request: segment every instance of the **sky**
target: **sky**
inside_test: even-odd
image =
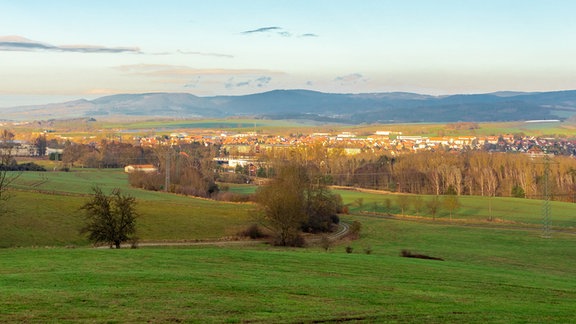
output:
[[[90,99],[117,93],[184,92],[202,96],[251,94],[278,89],[304,89],[335,93],[408,92],[437,95],[502,91],[548,91],[576,89],[576,0],[299,0],[133,0],[0,0],[0,107],[65,101],[83,98]]]

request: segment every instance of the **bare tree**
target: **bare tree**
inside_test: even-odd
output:
[[[304,168],[294,164],[281,167],[277,178],[270,184],[259,189],[256,195],[256,200],[263,209],[265,221],[276,234],[276,244],[284,246],[297,245],[300,236],[299,232],[301,225],[305,222],[307,218],[305,206],[305,199],[304,190],[307,178]]]
[[[138,215],[135,209],[136,201],[134,197],[121,194],[120,189],[115,189],[110,196],[106,196],[99,187],[93,187],[94,196],[80,208],[85,211],[86,217],[86,224],[81,230],[81,234],[88,234],[88,239],[95,244],[103,243],[120,249],[121,243],[135,239],[134,235],[136,231],[136,220]]]
[[[396,202],[399,207],[400,207],[402,216],[404,216],[405,212],[409,207],[411,202],[410,200],[410,196],[409,195],[401,194],[396,197]]]
[[[443,207],[449,211],[450,219],[451,220],[452,220],[452,216],[455,211],[459,209],[461,205],[457,195],[446,195],[443,200],[442,203]]]
[[[7,212],[6,202],[10,197],[8,190],[11,184],[17,179],[20,174],[20,172],[12,170],[15,163],[13,156],[14,141],[13,143],[14,134],[5,129],[0,134],[0,214]]]
[[[436,217],[436,216],[440,210],[441,206],[441,202],[439,198],[439,196],[433,196],[426,204],[426,206],[430,214],[432,215],[433,219],[434,221]]]
[[[279,165],[277,175],[271,183],[258,189],[256,199],[263,211],[264,221],[275,233],[275,244],[285,246],[299,246],[303,244],[301,230],[312,232],[326,232],[332,230],[332,224],[338,222],[337,212],[341,211],[342,207],[341,197],[331,192],[325,184],[323,178],[318,175],[314,177],[313,171],[298,163],[289,162]]]

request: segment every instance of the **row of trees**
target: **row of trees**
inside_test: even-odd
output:
[[[218,192],[218,187],[215,182],[218,176],[216,163],[213,159],[217,153],[216,147],[194,143],[172,147],[160,147],[153,151],[157,161],[158,173],[152,173],[137,172],[129,174],[129,181],[132,186],[146,189],[159,191],[162,190],[177,193],[207,198],[211,197]]]
[[[320,144],[268,151],[258,155],[260,162],[254,173],[248,172],[246,176],[274,177],[276,161],[291,161],[316,170],[325,178],[325,183],[331,185],[352,186],[408,193],[441,195],[453,192],[458,195],[503,196],[538,198],[543,196],[546,164],[544,159],[518,153],[495,153],[475,151],[461,153],[451,152],[421,152],[392,156],[380,153],[366,152],[352,156],[346,155],[344,149],[326,147]],[[218,167],[212,159],[220,153],[218,146],[206,146],[199,144],[188,144],[176,148],[166,147],[146,149],[128,144],[104,141],[99,147],[66,143],[62,161],[67,164],[79,164],[89,167],[122,167],[128,164],[153,164],[159,167],[159,174],[131,175],[131,182],[134,186],[155,190],[165,190],[205,197],[212,195],[217,189],[214,183],[220,178],[230,180],[231,176],[216,173]],[[550,191],[557,200],[576,201],[576,160],[570,157],[556,156],[550,164],[550,172],[547,178]],[[170,181],[170,188],[165,188],[167,174]],[[244,170],[237,170],[237,179]]]
[[[384,154],[363,153],[355,156],[347,156],[342,150],[324,147],[320,145],[313,145],[305,148],[301,147],[287,151],[267,152],[262,159],[266,161],[271,161],[277,158],[290,160],[319,169],[328,179],[329,184],[395,191],[405,193],[442,195],[453,192],[457,195],[508,196],[535,198],[542,198],[545,178],[546,158],[517,153],[494,153],[479,151],[463,152],[421,152],[391,156]],[[548,185],[555,199],[576,202],[576,160],[572,157],[554,156],[549,163]]]
[[[158,156],[153,149],[145,148],[139,146],[135,146],[131,144],[114,141],[102,140],[99,145],[95,145],[79,144],[68,141],[64,144],[64,148],[62,156],[62,162],[67,166],[81,166],[91,168],[120,168],[130,164],[158,164]]]

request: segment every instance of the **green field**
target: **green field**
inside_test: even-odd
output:
[[[128,188],[125,174],[118,170],[86,170],[75,172],[23,173],[10,201],[11,213],[0,216],[0,246],[9,248],[0,249],[0,322],[34,322],[157,323],[180,322],[203,323],[305,323],[338,322],[462,323],[477,322],[513,323],[574,322],[576,303],[576,237],[573,233],[576,220],[573,204],[553,202],[551,215],[555,231],[549,239],[541,238],[541,201],[509,198],[492,198],[492,216],[501,221],[488,223],[487,200],[481,197],[461,197],[462,207],[451,220],[445,211],[434,221],[424,213],[420,215],[410,208],[402,217],[395,203],[396,195],[338,190],[352,213],[341,217],[346,222],[361,221],[362,229],[360,240],[335,242],[328,252],[314,246],[298,249],[273,248],[265,244],[238,246],[143,247],[139,249],[93,249],[77,232],[83,221],[78,209],[86,199],[92,185],[101,185],[106,192],[116,187],[137,197],[140,217],[138,234],[142,241],[211,240],[234,235],[253,221],[254,205],[225,203]],[[446,261],[400,258],[399,254],[402,249],[441,258]],[[254,186],[230,185],[231,192],[252,193]],[[384,218],[388,213],[397,214],[397,219]],[[354,250],[350,255],[344,251],[347,245]],[[391,209],[386,208],[386,199],[391,200]]]
[[[137,211],[140,215],[138,230],[138,237],[143,241],[184,240],[212,240],[235,235],[253,221],[254,205],[246,204],[225,203],[159,192],[153,192],[129,187],[126,174],[119,170],[85,170],[72,172],[24,172],[16,181],[9,204],[10,213],[0,216],[3,226],[0,227],[0,247],[27,246],[50,246],[87,245],[86,240],[78,234],[83,220],[80,208],[88,198],[93,186],[98,185],[108,194],[116,187],[138,199]]]
[[[266,247],[238,248],[195,247],[181,248],[143,248],[135,250],[87,249],[0,249],[0,286],[4,289],[0,299],[0,321],[5,322],[193,322],[202,323],[269,322],[280,323],[345,321],[360,322],[386,322],[443,323],[481,322],[514,323],[573,322],[576,303],[575,237],[561,233],[546,241],[530,231],[484,229],[386,220],[352,216],[364,225],[365,231],[360,240],[352,242],[354,253],[346,254],[342,245],[334,246],[328,254],[317,248],[281,250]],[[438,261],[400,258],[397,253],[405,248],[443,258],[444,262]],[[368,246],[372,247],[371,255],[361,251]]]

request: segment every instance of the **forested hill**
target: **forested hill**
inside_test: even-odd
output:
[[[19,120],[88,117],[100,118],[110,116],[200,118],[222,118],[236,116],[245,116],[274,119],[308,119],[349,123],[402,122],[508,121],[517,120],[556,119],[576,113],[576,91],[541,92],[537,93],[498,92],[489,94],[434,96],[397,92],[393,93],[339,94],[326,93],[304,90],[276,90],[268,92],[239,96],[224,96],[200,97],[185,93],[162,93],[126,94],[107,96],[92,100],[78,100],[69,102],[34,106],[25,106],[0,109],[0,119]]]

